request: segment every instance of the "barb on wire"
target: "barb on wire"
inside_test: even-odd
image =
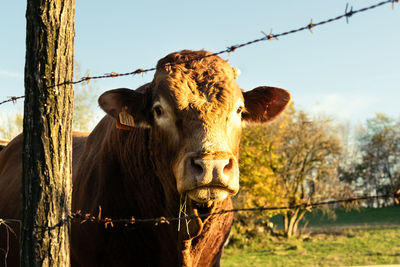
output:
[[[8,102],[13,102],[13,104],[16,104],[18,99],[21,99],[25,97],[26,96],[18,96],[20,97],[14,96],[9,96],[8,99],[1,102],[0,101],[0,105],[1,105]]]
[[[276,34],[272,34],[272,30],[268,35],[263,32],[264,37],[256,39],[243,43],[229,46],[224,50],[204,56],[201,56],[197,58],[191,59],[191,61],[197,60],[201,60],[203,58],[234,52],[238,49],[247,46],[263,41],[276,40],[280,37],[292,34],[306,30],[310,30],[312,33],[312,29],[319,26],[337,21],[341,19],[346,18],[346,22],[348,23],[348,19],[353,15],[371,10],[383,5],[391,3],[394,10],[394,2],[398,3],[400,0],[386,0],[364,8],[362,8],[354,11],[352,6],[348,12],[349,3],[346,6],[345,13],[342,15],[315,23],[311,20],[309,24],[303,27],[280,33]],[[146,69],[140,68],[134,71],[125,73],[119,73],[113,72],[102,75],[96,76],[89,76],[83,77],[78,80],[74,81],[69,81],[57,84],[50,87],[53,87],[70,84],[78,84],[84,82],[88,82],[95,79],[114,78],[126,76],[131,76],[139,74],[143,74],[149,72],[157,70],[155,67]],[[9,102],[14,101],[10,99],[0,102],[0,105]],[[186,63],[188,62],[178,62],[174,64]],[[15,99],[23,98],[25,96],[22,96]]]
[[[166,218],[162,216],[163,217],[158,218],[156,222],[155,221],[155,226],[159,226],[157,225],[165,223],[167,224],[170,224],[169,220]]]
[[[352,5],[349,12],[347,11],[349,6],[349,5],[347,2],[345,11],[346,21],[347,25],[349,22],[349,17],[350,17],[354,14],[353,10],[353,6]]]
[[[139,74],[143,73],[142,74],[156,70],[155,66],[154,68],[143,69],[141,68],[135,70],[135,71],[124,73],[119,73],[115,72],[107,73],[103,75],[95,76],[89,76],[83,77],[76,81],[69,82],[65,82],[61,84],[55,85],[54,86],[64,85],[71,84],[78,84],[84,82],[88,82],[91,80],[109,78],[115,78],[119,77],[135,75]]]
[[[272,34],[272,29],[271,29],[269,34],[268,35],[263,31],[260,32],[268,39],[266,40],[278,40],[278,38],[273,36],[275,35]]]
[[[393,198],[396,204],[400,204],[400,189],[396,191],[396,192],[382,195],[354,197],[345,199],[334,200],[315,202],[308,201],[297,205],[279,206],[263,206],[248,208],[241,208],[226,210],[221,210],[217,212],[203,213],[198,215],[194,214],[188,215],[184,211],[183,216],[175,217],[171,217],[143,218],[143,219],[132,217],[128,219],[114,219],[102,216],[101,206],[99,206],[99,211],[97,215],[95,215],[88,213],[83,213],[80,210],[71,214],[68,218],[55,226],[51,227],[52,229],[60,226],[71,220],[77,221],[82,224],[88,222],[104,224],[105,228],[109,226],[113,227],[117,224],[123,224],[125,227],[139,223],[151,223],[157,226],[161,224],[169,224],[173,222],[187,221],[188,219],[201,218],[220,215],[228,213],[249,212],[264,211],[291,210],[301,208],[305,209],[310,212],[311,212],[313,208],[326,205],[331,205],[343,203],[350,203],[365,200]],[[16,222],[21,223],[21,220],[17,219],[0,219],[0,224],[6,222]],[[40,227],[40,229],[44,229],[47,227]]]
[[[315,22],[314,24],[312,19],[311,18],[310,24],[307,25],[307,28],[311,31],[309,32],[313,33],[312,29],[315,25]]]
[[[71,215],[71,219],[80,221],[80,223],[91,222],[95,222],[104,224],[106,228],[109,223],[112,227],[116,224],[122,224],[125,226],[141,223],[152,223],[156,226],[164,223],[169,224],[176,221],[179,225],[181,221],[185,221],[199,217],[202,218],[230,213],[246,212],[286,210],[290,210],[300,208],[306,209],[307,211],[311,212],[313,208],[320,206],[355,202],[364,200],[393,198],[396,204],[400,204],[400,188],[397,192],[383,195],[367,196],[363,196],[344,199],[326,201],[316,202],[311,202],[309,199],[307,202],[296,205],[282,206],[264,206],[249,208],[241,208],[226,210],[222,210],[217,212],[205,213],[197,215],[194,214],[188,215],[184,213],[178,217],[169,217],[148,218],[140,219],[132,217],[129,219],[116,219],[106,218],[102,219],[101,217],[88,214],[83,214],[79,211]]]

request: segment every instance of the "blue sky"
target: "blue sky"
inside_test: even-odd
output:
[[[313,29],[313,34],[307,31],[283,37],[276,41],[261,42],[222,56],[242,71],[238,81],[239,85],[246,90],[262,85],[276,86],[289,90],[297,107],[316,114],[330,115],[339,121],[361,122],[378,112],[382,112],[399,119],[400,111],[400,5],[396,4],[394,10],[388,5],[351,17],[348,24],[343,20]],[[269,1],[263,0],[241,1],[208,0],[198,1],[91,1],[76,1],[76,18],[75,59],[80,63],[83,70],[89,69],[92,76],[113,72],[128,72],[136,69],[153,67],[160,58],[171,52],[185,49],[219,51],[229,46],[262,37],[261,31],[278,33],[307,25],[312,17],[314,22],[343,14],[347,3],[357,9],[380,1],[305,0]],[[25,1],[3,1],[0,11],[0,101],[12,96],[24,95],[23,75],[25,52]],[[100,92],[121,87],[136,88],[152,79],[153,73],[131,77],[99,80],[95,83]],[[17,105],[7,104],[0,106],[0,115],[22,111],[22,100]]]

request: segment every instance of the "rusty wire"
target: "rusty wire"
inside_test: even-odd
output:
[[[104,224],[105,228],[109,226],[113,227],[116,225],[120,225],[127,226],[139,223],[151,223],[156,226],[163,224],[169,224],[176,221],[183,221],[188,219],[209,217],[210,216],[216,216],[228,213],[249,212],[271,211],[284,210],[291,210],[300,208],[305,209],[311,212],[313,208],[321,206],[332,205],[344,203],[355,203],[359,201],[385,199],[393,198],[396,204],[400,204],[400,189],[395,192],[381,195],[352,197],[344,199],[332,200],[316,202],[312,202],[308,201],[297,205],[277,206],[266,206],[268,205],[250,208],[240,208],[227,210],[223,210],[216,212],[206,213],[195,215],[195,214],[177,217],[163,217],[165,216],[154,218],[136,218],[133,216],[130,218],[114,219],[107,217],[102,217],[101,205],[97,215],[88,213],[84,213],[81,211],[71,213],[68,218],[63,220],[54,227],[37,227],[41,229],[51,230],[61,226],[71,221],[78,222],[82,224],[87,222]],[[21,223],[21,220],[17,219],[2,219],[2,221]]]
[[[232,45],[223,50],[208,55],[202,56],[186,61],[171,63],[168,64],[172,65],[186,63],[197,60],[200,60],[207,57],[218,56],[227,53],[235,52],[238,49],[244,47],[263,41],[267,41],[276,40],[281,37],[307,30],[313,33],[312,29],[316,27],[320,26],[340,20],[345,18],[347,23],[348,23],[350,17],[356,14],[364,12],[391,3],[394,10],[394,3],[398,3],[400,0],[386,0],[376,4],[356,10],[353,10],[352,6],[349,11],[349,6],[347,3],[344,14],[338,16],[333,18],[328,19],[315,23],[311,19],[310,23],[305,26],[295,29],[276,34],[273,34],[272,31],[268,34],[262,31],[260,32],[265,36],[260,38],[256,39],[236,45]],[[156,66],[151,68],[139,68],[133,71],[124,73],[111,72],[103,75],[93,76],[88,76],[82,77],[75,81],[68,81],[58,84],[49,87],[54,87],[59,86],[73,84],[71,85],[78,84],[84,82],[89,82],[90,80],[110,78],[114,78],[126,76],[133,76],[138,74],[142,74],[156,70]],[[17,99],[25,98],[24,96],[16,97],[14,96],[4,101],[0,102],[0,105],[9,102],[15,103]]]
[[[121,219],[101,218],[101,209],[99,206],[99,214],[96,216],[89,213],[84,214],[80,211],[71,214],[70,218],[73,220],[77,220],[82,223],[89,222],[95,222],[104,224],[106,229],[109,224],[112,228],[115,224],[122,224],[125,226],[132,225],[136,223],[152,223],[156,226],[163,223],[169,224],[175,221],[182,221],[195,218],[202,218],[220,215],[228,213],[249,212],[269,211],[284,210],[291,210],[299,208],[307,209],[311,213],[312,208],[322,206],[344,203],[352,203],[364,200],[373,200],[393,198],[396,204],[400,204],[400,189],[394,193],[384,194],[385,195],[365,196],[355,197],[344,199],[326,201],[316,202],[312,202],[308,201],[297,205],[279,206],[264,206],[249,208],[240,208],[227,210],[223,210],[216,212],[206,213],[195,215],[195,214],[177,217],[169,217],[147,218],[140,219],[133,217],[126,219]]]
[[[11,96],[9,97],[8,98],[8,99],[1,102],[0,101],[0,105],[1,105],[8,102],[13,102],[14,104],[16,103],[18,99],[24,98],[26,96],[18,96],[20,97],[15,96]]]

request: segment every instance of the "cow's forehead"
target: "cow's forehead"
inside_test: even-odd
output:
[[[215,56],[203,58],[200,60],[189,60],[195,56],[200,56],[197,54],[208,53],[203,51],[197,52],[190,51],[189,56],[186,56],[185,61],[180,57],[178,52],[175,56],[168,56],[159,62],[153,83],[154,83],[155,96],[160,95],[168,99],[176,106],[178,110],[184,110],[190,108],[200,109],[205,106],[209,109],[212,108],[231,108],[239,100],[243,99],[242,92],[235,80],[236,74],[232,67],[224,60]]]

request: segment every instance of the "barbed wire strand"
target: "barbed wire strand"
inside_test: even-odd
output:
[[[14,96],[10,96],[12,97],[8,97],[8,99],[1,102],[0,101],[0,105],[1,105],[8,102],[13,102],[14,104],[16,103],[18,99],[24,98],[26,96],[20,96],[18,97]]]
[[[7,260],[10,248],[10,233],[12,233],[16,238],[17,236],[12,227],[9,224],[8,225],[6,220],[0,219],[0,228],[1,226],[5,227],[6,235],[6,248],[0,248],[0,252],[1,250],[4,254],[4,266],[7,267]]]
[[[152,223],[157,226],[157,225],[165,223],[169,224],[170,222],[187,220],[188,219],[201,218],[220,215],[228,213],[249,212],[271,211],[284,210],[291,210],[299,208],[307,209],[310,212],[312,208],[327,205],[331,205],[343,203],[349,203],[367,200],[373,200],[393,198],[396,204],[400,204],[400,189],[393,193],[380,195],[353,197],[344,199],[314,202],[305,202],[297,205],[279,206],[262,206],[250,208],[240,208],[227,210],[223,210],[216,212],[204,213],[196,215],[195,214],[176,217],[168,217],[146,218],[136,218],[133,216],[130,218],[118,219],[114,219],[102,216],[101,206],[99,207],[99,211],[97,215],[86,213],[79,211],[73,213],[69,216],[69,220],[64,219],[59,223],[52,227],[37,227],[43,229],[54,229],[68,223],[71,219],[82,223],[91,222],[104,224],[105,228],[109,226],[114,227],[115,224],[123,224],[126,226],[138,223]],[[21,220],[17,219],[2,219],[0,221],[21,223]]]
[[[80,220],[84,222],[88,221],[95,222],[104,223],[106,228],[109,225],[113,226],[115,224],[125,224],[126,227],[128,224],[141,223],[153,223],[157,225],[161,223],[171,223],[169,222],[184,220],[196,218],[201,218],[220,215],[228,213],[249,212],[266,211],[287,210],[291,210],[299,208],[303,208],[310,211],[314,207],[344,203],[348,203],[360,201],[365,200],[379,199],[394,198],[396,203],[399,204],[400,190],[395,193],[386,194],[382,195],[368,196],[355,197],[344,199],[327,201],[317,202],[312,203],[310,201],[296,205],[282,206],[271,206],[273,207],[264,206],[249,208],[242,208],[217,211],[219,212],[204,213],[197,215],[193,214],[179,217],[161,217],[155,218],[137,219],[133,217],[129,219],[120,219],[102,218],[98,216],[94,216],[90,214],[73,213],[71,218]]]
[[[394,9],[394,4],[399,2],[399,0],[386,0],[373,5],[356,10],[353,10],[352,6],[349,11],[347,3],[346,8],[344,14],[338,16],[333,18],[328,19],[315,23],[311,19],[310,23],[305,26],[299,28],[284,32],[276,34],[272,34],[272,30],[269,35],[261,31],[261,33],[265,36],[260,38],[236,45],[232,45],[221,51],[207,55],[197,57],[190,60],[180,62],[170,63],[168,64],[173,65],[185,63],[191,63],[189,62],[200,60],[207,57],[218,56],[227,53],[235,52],[238,49],[260,42],[265,41],[276,40],[281,37],[296,33],[307,30],[311,31],[313,33],[312,29],[316,27],[320,26],[340,20],[346,17],[346,22],[348,23],[349,18],[356,14],[368,11],[387,4],[392,4],[392,9]],[[112,72],[97,76],[89,76],[83,77],[75,81],[68,81],[48,87],[53,87],[65,85],[70,84],[75,85],[84,82],[89,82],[90,80],[121,77],[128,76],[133,76],[138,74],[142,74],[156,70],[156,67],[148,68],[147,69],[139,68],[134,71],[123,73]],[[0,102],[0,106],[5,103],[11,102],[15,103],[18,99],[24,98],[24,96],[18,96],[20,97],[13,96],[6,100]]]

